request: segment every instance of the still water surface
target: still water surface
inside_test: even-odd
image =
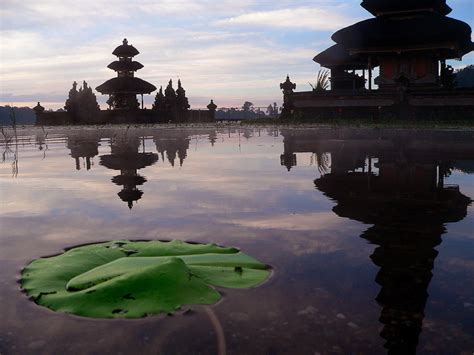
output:
[[[128,128],[110,129],[19,129],[18,144],[0,142],[4,160],[0,166],[0,311],[0,354],[106,354],[208,354],[226,350],[228,354],[341,354],[473,354],[474,343],[474,132],[342,129],[202,128],[198,129]],[[211,308],[193,306],[190,313],[134,320],[94,320],[51,312],[31,302],[17,284],[22,267],[35,258],[60,253],[63,249],[82,244],[116,239],[177,239],[234,246],[272,266],[274,273],[269,282],[253,290],[223,290],[223,300]]]

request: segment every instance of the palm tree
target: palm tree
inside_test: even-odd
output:
[[[310,84],[310,85],[313,89],[313,91],[324,91],[328,89],[329,89],[330,83],[330,71],[326,69],[320,69],[318,73],[317,80],[315,84],[308,83]]]

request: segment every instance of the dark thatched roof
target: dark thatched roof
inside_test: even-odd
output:
[[[124,186],[126,185],[131,186],[137,186],[142,185],[146,182],[147,182],[146,178],[143,177],[139,175],[119,175],[112,178],[112,182],[117,185]]]
[[[135,77],[117,77],[107,81],[95,89],[102,94],[115,94],[119,93],[124,94],[149,94],[157,89],[154,85],[143,80]]]
[[[350,55],[349,51],[344,45],[336,44],[315,56],[313,60],[318,63],[322,66],[328,68],[334,68],[338,67],[342,68],[346,70],[357,70],[368,69],[368,60],[365,56],[357,55]],[[376,63],[372,63],[372,67],[378,66]]]
[[[403,12],[420,10],[425,9],[432,9],[437,12],[443,15],[449,14],[452,10],[446,3],[446,0],[363,0],[361,6],[371,13],[375,16],[381,14],[399,12]]]
[[[141,63],[134,61],[114,61],[108,65],[108,68],[113,70],[116,71],[132,71],[134,72],[139,70],[143,68],[144,67]]]
[[[461,56],[472,51],[471,33],[472,31],[469,25],[461,21],[446,17],[436,13],[424,13],[417,16],[406,18],[386,18],[382,17],[369,19],[358,23],[340,30],[331,37],[335,42],[353,50],[361,49],[370,51],[379,48],[391,49],[401,51],[415,47],[447,49],[453,49],[452,46],[457,46],[456,51],[452,53],[453,58]]]
[[[123,44],[119,46],[114,50],[112,54],[118,57],[133,57],[139,54],[139,52],[136,48],[131,45],[128,45],[128,43],[127,39],[123,39]]]
[[[470,199],[457,190],[442,190],[435,192],[438,197],[434,198],[433,192],[414,192],[408,189],[404,189],[389,181],[374,175],[371,176],[371,185],[367,184],[367,174],[347,172],[342,174],[328,174],[314,181],[316,188],[332,200],[337,201],[337,205],[333,210],[338,216],[350,218],[364,223],[371,224],[383,223],[387,221],[387,211],[404,211],[405,216],[413,216],[414,220],[418,221],[422,218],[433,220],[433,215],[437,216],[440,223],[452,223],[457,222],[465,218],[467,208],[470,204]]]
[[[129,208],[132,209],[133,207],[133,202],[135,202],[141,199],[143,195],[142,191],[137,189],[135,190],[128,190],[124,189],[117,194],[123,202],[127,202]]]
[[[159,159],[157,154],[151,153],[128,153],[130,154],[110,155],[105,155],[100,157],[100,165],[104,166],[109,169],[116,170],[139,170],[152,165],[156,163]]]

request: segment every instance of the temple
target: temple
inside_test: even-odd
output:
[[[186,96],[186,91],[183,87],[181,80],[178,80],[178,88],[174,90],[172,80],[170,80],[164,94],[161,87],[157,94],[152,109],[147,109],[144,104],[144,95],[152,93],[157,90],[156,86],[142,79],[136,77],[135,73],[145,67],[133,59],[140,52],[124,38],[122,43],[112,53],[118,59],[109,64],[108,68],[116,72],[117,76],[96,87],[97,92],[109,96],[107,101],[108,109],[101,110],[96,97],[90,86],[84,81],[82,87],[78,88],[77,82],[73,83],[63,110],[59,112],[46,111],[39,102],[34,109],[37,118],[36,125],[46,126],[51,125],[77,125],[132,124],[188,123],[214,122],[217,107],[211,99],[207,109],[192,109]],[[140,102],[136,97],[140,95]]]
[[[143,110],[143,94],[150,94],[157,89],[155,86],[139,78],[135,77],[134,73],[144,67],[141,63],[132,60],[140,52],[133,46],[128,44],[127,39],[124,39],[122,44],[115,49],[112,54],[118,57],[118,61],[115,61],[108,65],[108,68],[118,73],[117,77],[109,80],[95,89],[102,94],[110,95],[107,102],[110,108],[117,109],[139,109],[139,104],[137,100],[137,95],[141,95],[141,107]]]
[[[471,40],[471,28],[467,23],[446,16],[453,10],[443,0],[364,0],[361,6],[375,16],[338,31],[331,37],[336,44],[315,56],[314,61],[330,72],[330,90],[325,90],[325,85],[319,81],[312,92],[293,92],[292,84],[289,79],[281,85],[285,98],[285,111],[287,115],[296,112],[306,116],[343,117],[400,117],[405,118],[434,116],[445,118],[448,114],[458,117],[474,117],[474,90],[456,89],[454,80],[455,76],[453,68],[446,64],[447,60],[455,59],[459,60],[474,49],[474,45]]]

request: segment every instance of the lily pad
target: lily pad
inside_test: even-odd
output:
[[[210,305],[218,301],[221,296],[213,286],[232,288],[249,288],[260,284],[268,278],[270,273],[267,267],[255,259],[242,253],[238,249],[221,247],[214,244],[192,244],[179,241],[166,242],[156,241],[143,242],[121,241],[112,242],[83,246],[71,249],[58,256],[38,259],[32,262],[23,270],[21,282],[23,290],[38,304],[49,308],[55,311],[96,318],[136,318],[163,313],[172,313],[184,305]]]

